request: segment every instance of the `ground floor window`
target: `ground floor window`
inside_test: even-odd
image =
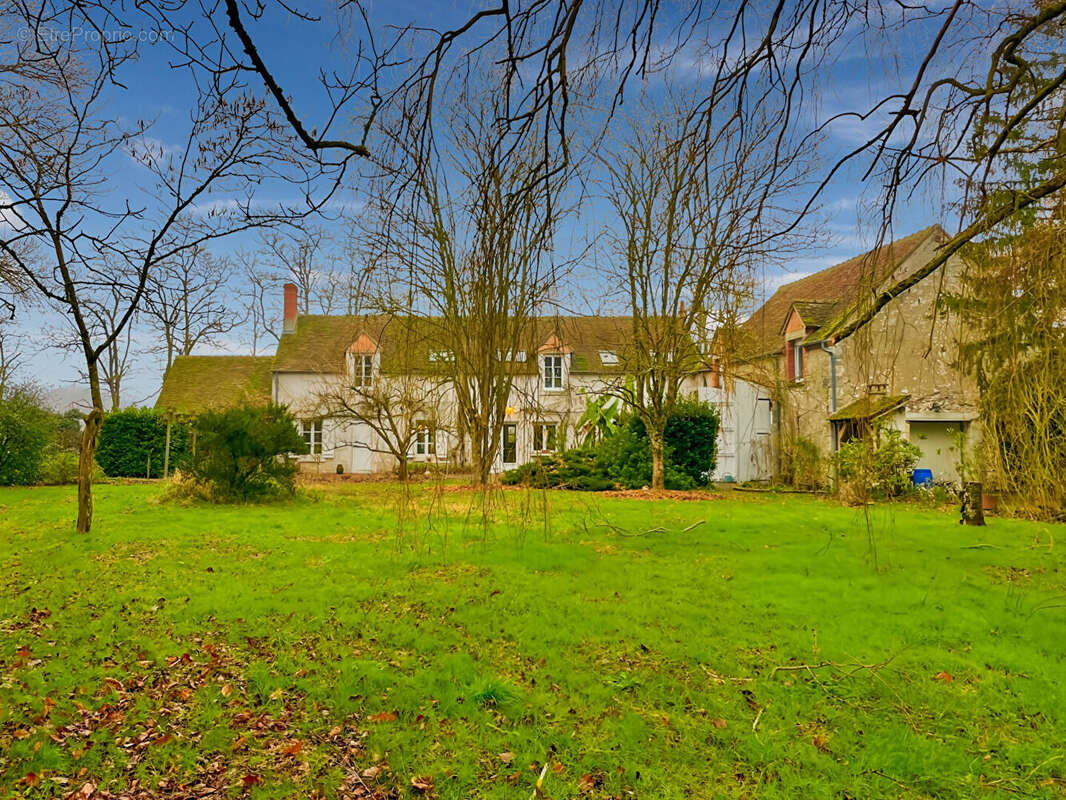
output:
[[[415,448],[415,452],[416,456],[428,456],[435,455],[435,446],[436,432],[434,427],[425,421],[416,421]]]
[[[502,461],[506,464],[513,464],[517,463],[517,424],[504,424],[502,430]]]
[[[557,425],[554,423],[535,423],[533,426],[533,450],[537,452],[549,452],[556,450]]]
[[[322,455],[322,420],[304,420],[300,422],[300,432],[305,442],[308,446],[309,454],[314,455]]]

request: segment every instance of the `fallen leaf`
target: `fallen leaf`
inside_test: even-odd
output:
[[[18,729],[13,732],[13,737],[20,740],[28,738],[31,734],[29,730],[23,729]]]
[[[721,718],[714,718],[712,721],[712,726],[718,729],[723,729],[727,727],[727,721]]]
[[[221,694],[225,697],[229,697],[232,693],[233,689],[231,683],[227,683],[222,686],[221,690]]]
[[[953,682],[954,678],[950,673],[942,671],[942,672],[937,673],[937,675],[933,678],[944,683],[949,683]]]
[[[87,782],[82,785],[76,796],[83,798],[91,798],[95,792],[96,788],[94,784],[90,782]]]
[[[248,787],[261,784],[263,780],[256,774],[247,774],[242,777],[242,782],[245,787]]]
[[[342,726],[336,726],[331,729],[328,735],[329,738],[332,738],[338,735],[342,732]]]
[[[296,740],[282,751],[282,756],[294,756],[300,752],[303,747],[302,741]]]
[[[513,753],[508,751],[509,752],[503,752],[499,754],[500,760],[505,764],[511,764],[514,760],[515,757]]]
[[[829,737],[822,735],[816,735],[812,737],[812,743],[818,750],[825,751],[827,748],[829,741]]]
[[[376,778],[382,771],[382,767],[379,765],[372,765],[361,772],[361,777],[371,779]]]
[[[434,779],[430,776],[423,775],[411,777],[411,785],[414,790],[419,792],[426,793],[432,792],[434,788]]]
[[[602,777],[600,774],[586,773],[579,778],[578,783],[579,789],[583,792],[589,792],[601,785],[602,781]]]
[[[33,772],[29,772],[22,778],[22,783],[28,786],[36,786],[40,779],[40,776]]]
[[[367,720],[373,723],[378,723],[394,721],[397,719],[397,714],[390,712],[381,712],[376,714],[371,715]]]

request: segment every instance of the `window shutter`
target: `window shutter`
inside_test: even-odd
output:
[[[795,349],[792,342],[786,340],[785,345],[785,357],[786,367],[785,371],[787,380],[794,380],[796,375],[794,359]]]

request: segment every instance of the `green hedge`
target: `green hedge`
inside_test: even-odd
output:
[[[107,414],[102,425],[95,459],[108,477],[162,477],[164,464],[166,436],[166,421],[161,413],[145,408],[131,408]],[[188,460],[188,439],[186,427],[175,422],[171,429],[170,471],[185,465]]]
[[[537,487],[553,487],[597,491],[615,488],[639,488],[651,484],[652,464],[650,446],[644,424],[631,414],[619,428],[596,444],[543,457],[504,473],[502,479],[505,484],[525,484]],[[693,400],[678,402],[671,414],[665,429],[665,449],[664,482],[668,489],[691,489],[706,486],[715,466],[716,444],[719,421],[718,412],[712,407]]]
[[[37,482],[46,451],[55,437],[57,421],[56,415],[42,407],[35,393],[28,390],[16,390],[0,401],[0,485],[23,485]]]

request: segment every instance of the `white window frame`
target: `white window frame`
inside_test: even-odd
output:
[[[352,386],[357,389],[369,389],[374,387],[375,372],[374,355],[370,354],[358,354],[352,354]]]
[[[310,457],[322,456],[326,453],[323,444],[323,420],[306,419],[298,421],[300,426],[299,431],[301,436],[309,447],[309,451],[306,455]]]
[[[543,454],[556,452],[559,448],[559,428],[558,423],[552,422],[537,422],[533,424],[533,435],[532,450],[536,453]]]
[[[793,348],[793,374],[792,379],[797,382],[803,381],[804,376],[803,349],[802,339],[794,339],[791,344]]]
[[[562,391],[565,387],[565,373],[564,356],[560,354],[544,355],[541,360],[542,366],[542,388],[547,391]]]
[[[434,426],[427,421],[418,421],[416,424],[416,431],[414,445],[415,456],[420,457],[430,457],[436,455],[436,430]]]
[[[599,352],[599,357],[603,365],[610,366],[618,365],[620,361],[618,354],[616,352],[603,350]]]

